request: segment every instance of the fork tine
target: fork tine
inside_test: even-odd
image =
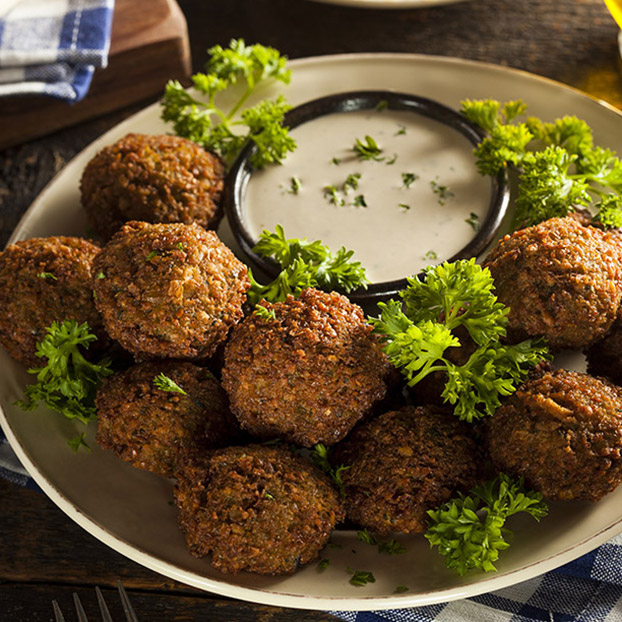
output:
[[[88,619],[86,615],[81,602],[77,593],[73,593],[74,603],[78,617],[79,622],[88,622]]]
[[[55,616],[55,622],[65,622],[65,619],[56,600],[53,600],[52,602],[54,614]]]
[[[118,580],[118,589],[122,603],[127,622],[138,622],[138,619],[131,604],[128,596],[120,580]]]
[[[109,611],[100,588],[96,585],[95,589],[97,596],[99,606],[102,617],[102,622],[113,622]]]

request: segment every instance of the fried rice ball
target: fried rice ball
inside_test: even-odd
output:
[[[162,358],[197,359],[209,357],[225,339],[232,326],[241,319],[247,290],[250,286],[246,268],[220,240],[214,232],[208,231],[195,224],[151,224],[140,222],[129,222],[104,246],[94,263],[96,306],[101,313],[107,332],[138,359]]]
[[[187,224],[196,223],[207,229],[216,229],[222,217],[221,199],[224,185],[225,165],[219,157],[186,138],[169,135],[129,134],[112,145],[105,147],[91,159],[85,168],[80,181],[81,200],[90,222],[97,233],[106,241],[127,221],[136,220],[157,223],[181,222]]]
[[[43,359],[36,356],[36,346],[46,335],[46,328],[56,321],[74,320],[81,324],[87,321],[91,333],[98,335],[98,342],[91,345],[90,350],[103,349],[109,342],[104,332],[101,318],[94,305],[92,293],[92,261],[101,249],[89,240],[76,237],[51,236],[22,240],[8,246],[0,255],[0,342],[12,358],[29,367],[40,367]]]
[[[280,438],[308,448],[317,443],[333,444],[345,436],[355,423],[370,412],[375,403],[382,399],[386,392],[386,379],[390,366],[361,309],[339,293],[327,293],[308,287],[297,300],[291,296],[279,303],[261,302],[268,314],[252,313],[235,328],[225,348],[225,360],[222,372],[223,385],[229,396],[232,410],[245,430],[261,438]]]
[[[198,452],[228,444],[236,439],[238,428],[228,408],[228,400],[217,379],[206,369],[185,361],[156,361],[137,364],[104,380],[97,393],[96,400],[98,428],[96,441],[104,449],[112,450],[117,456],[136,467],[168,477],[173,477],[178,458],[189,452]]]
[[[175,500],[179,510],[179,524],[192,555],[199,557],[211,554],[212,565],[226,574],[244,571],[270,575],[289,574],[318,557],[336,524],[343,519],[344,514],[338,494],[326,476],[307,460],[283,447],[251,445],[246,447],[230,447],[213,451],[201,459],[187,462],[177,474]]]
[[[502,405],[487,423],[487,444],[490,456],[497,469],[511,475],[524,477],[526,484],[550,499],[596,501],[616,488],[622,480],[622,390],[606,381],[579,372],[559,370],[547,373],[524,384]]]
[[[612,242],[610,236],[598,229],[580,224],[574,217],[549,219],[537,225],[516,231],[504,237],[485,259],[484,265],[489,268],[495,283],[495,292],[501,302],[510,307],[508,335],[516,341],[529,337],[544,337],[553,349],[582,349],[605,335],[615,319],[622,296],[622,268],[620,246]]]
[[[426,531],[427,511],[435,508],[449,500],[459,492],[465,492],[478,482],[481,472],[481,452],[472,437],[469,426],[444,409],[430,405],[417,407],[410,406],[383,414],[358,426],[347,438],[332,449],[331,460],[334,467],[346,466],[340,473],[345,490],[346,515],[351,521],[378,534],[400,533],[411,534]]]

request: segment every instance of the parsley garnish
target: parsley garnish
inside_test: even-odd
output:
[[[389,555],[393,555],[402,554],[406,552],[406,548],[402,544],[398,542],[394,539],[384,542],[378,543],[378,551],[385,554]]]
[[[445,205],[447,199],[453,197],[454,193],[449,190],[448,186],[438,184],[438,182],[433,179],[430,183],[432,190],[438,197],[438,201],[439,205]]]
[[[324,195],[332,205],[342,206],[345,204],[345,200],[340,196],[337,187],[333,185],[328,185],[323,188]]]
[[[253,313],[262,319],[267,320],[276,320],[276,315],[273,309],[268,309],[260,304],[256,304],[255,308]]]
[[[331,164],[338,165],[339,165],[341,161],[340,158],[336,157],[333,157],[331,160]]]
[[[411,209],[410,205],[403,203],[399,203],[398,206],[399,207],[403,209],[404,211],[408,211]]]
[[[73,450],[76,454],[80,448],[80,447],[84,447],[90,453],[90,447],[86,442],[85,437],[86,433],[84,432],[79,435],[70,439],[67,443]]]
[[[401,174],[402,180],[402,185],[407,188],[408,188],[415,182],[418,177],[415,173],[407,172]]]
[[[381,154],[383,150],[371,136],[367,135],[366,134],[364,142],[357,138],[355,144],[352,149],[361,160],[368,160],[381,161],[385,159]]]
[[[329,567],[330,563],[330,559],[326,558],[323,558],[318,562],[317,566],[318,570],[322,571]]]
[[[335,254],[319,241],[309,242],[305,239],[286,239],[283,228],[277,224],[274,234],[265,230],[253,250],[261,256],[273,258],[281,267],[281,272],[269,285],[261,285],[254,278],[249,269],[251,288],[247,294],[249,303],[254,306],[263,299],[272,302],[284,301],[289,293],[296,296],[306,287],[316,287],[329,291],[339,289],[348,293],[360,287],[366,287],[368,282],[360,262],[350,260],[354,252],[341,247]]]
[[[423,277],[408,278],[408,287],[400,293],[404,303],[396,300],[377,303],[381,313],[378,318],[369,318],[384,343],[384,350],[391,361],[406,376],[409,386],[413,386],[433,372],[442,371],[446,376],[446,382],[442,395],[443,400],[453,406],[454,414],[463,420],[472,421],[494,413],[502,397],[511,394],[526,377],[530,369],[549,356],[547,348],[536,340],[526,340],[512,346],[500,341],[506,334],[508,308],[498,301],[493,292],[493,280],[488,269],[476,264],[473,258],[424,268]],[[446,355],[447,350],[462,345],[453,332],[459,326],[465,327],[477,347],[464,364],[456,365]]]
[[[475,213],[471,212],[469,218],[464,220],[469,225],[473,228],[474,232],[479,230],[479,216]]]
[[[101,271],[97,273],[96,278],[100,280],[105,278],[105,274]]]
[[[564,217],[578,207],[594,206],[597,220],[604,228],[617,227],[622,221],[622,162],[613,151],[594,146],[591,128],[583,121],[573,116],[564,116],[549,124],[531,116],[521,123],[516,120],[527,111],[523,101],[512,101],[502,104],[495,100],[464,100],[462,104],[462,114],[489,133],[476,148],[477,166],[481,174],[495,175],[510,167],[515,167],[519,175],[516,202],[515,226],[533,225],[552,217]]]
[[[406,126],[405,126],[401,124],[399,126],[400,129],[393,135],[397,136],[404,135],[406,134]]]
[[[364,208],[368,207],[367,203],[365,199],[364,195],[358,195],[354,198],[353,203],[353,205],[357,207],[364,207]]]
[[[46,279],[58,280],[56,276],[52,273],[48,272],[41,272],[37,274],[38,279],[39,278]]]
[[[149,261],[150,261],[157,256],[158,256],[159,252],[157,250],[153,250],[147,255],[146,260]]]
[[[425,535],[431,546],[438,546],[441,554],[446,557],[447,566],[462,575],[474,567],[487,572],[496,570],[494,563],[498,559],[500,552],[508,547],[512,532],[504,526],[506,519],[510,516],[519,512],[527,512],[537,520],[545,516],[548,511],[541,494],[524,489],[522,479],[515,481],[501,473],[498,477],[474,488],[468,496],[462,494],[434,510],[428,511],[430,519],[428,528]]]
[[[409,591],[409,588],[403,585],[400,585],[395,588],[394,593],[398,594],[400,593],[404,593]]]
[[[287,191],[291,194],[298,195],[302,187],[302,183],[300,179],[298,177],[294,176],[290,178],[290,189]]]
[[[186,391],[184,390],[176,383],[162,372],[153,378],[153,384],[159,389],[163,391],[170,392],[175,392],[187,395]]]
[[[378,112],[382,112],[388,108],[388,101],[384,100],[380,100],[377,105],[376,107],[376,111]]]
[[[375,578],[372,572],[366,571],[356,571],[348,567],[347,571],[353,575],[348,582],[351,584],[358,587],[367,585],[369,583],[375,583]]]
[[[261,86],[275,80],[286,84],[290,82],[291,71],[286,68],[287,58],[273,48],[258,44],[248,45],[241,39],[232,39],[227,50],[216,44],[208,50],[209,58],[205,73],[196,73],[192,78],[194,88],[207,99],[197,99],[177,81],[168,81],[162,101],[162,118],[173,123],[174,131],[179,135],[190,139],[207,149],[219,153],[230,165],[248,139],[255,143],[257,150],[250,160],[253,165],[259,168],[271,163],[280,163],[287,154],[295,149],[296,143],[283,125],[284,115],[291,107],[282,96],[269,100],[263,100],[249,108],[244,108],[247,100]],[[225,110],[216,104],[216,95],[235,87],[244,86],[237,100]],[[246,127],[246,134],[240,135],[235,130],[240,126]]]
[[[438,256],[436,252],[432,250],[428,250],[430,251],[427,251],[423,258],[425,260],[434,260],[438,258]]]
[[[344,183],[344,190],[346,193],[350,189],[356,190],[358,187],[359,181],[361,177],[361,173],[353,173],[349,175]]]
[[[96,364],[85,359],[81,352],[81,347],[86,349],[98,338],[90,332],[87,323],[79,324],[74,320],[66,320],[62,323],[54,322],[46,330],[47,334],[36,347],[36,356],[47,359],[46,363],[43,367],[27,370],[36,375],[38,381],[25,387],[24,399],[15,403],[24,410],[32,410],[41,402],[50,409],[67,417],[87,423],[96,418],[95,395],[101,379],[112,374],[109,360],[105,359]]]
[[[395,154],[394,153],[393,157],[387,160],[386,161],[386,165],[393,165],[396,161],[399,155]]]
[[[357,538],[361,541],[367,544],[374,545],[378,544],[376,538],[365,528],[362,530],[357,531]]]
[[[340,474],[351,467],[342,465],[335,468],[329,463],[328,455],[329,451],[327,447],[321,443],[317,443],[313,448],[311,456],[314,463],[325,473],[330,477],[337,486],[342,497],[345,497],[345,488]]]

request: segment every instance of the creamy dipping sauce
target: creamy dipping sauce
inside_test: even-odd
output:
[[[334,251],[343,246],[355,252],[353,258],[362,262],[372,283],[395,280],[417,273],[427,265],[440,263],[461,250],[476,235],[476,229],[486,216],[491,194],[491,181],[477,172],[473,152],[473,144],[457,130],[415,113],[385,109],[381,111],[366,110],[329,114],[294,128],[291,132],[299,147],[287,158],[282,166],[271,166],[252,174],[245,191],[245,225],[255,240],[265,228],[273,232],[277,224],[283,225],[286,237],[320,240]],[[366,136],[371,136],[382,150],[378,160],[361,160],[352,149],[358,139],[366,144]]]

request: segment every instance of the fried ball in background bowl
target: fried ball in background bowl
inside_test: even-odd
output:
[[[478,483],[482,468],[481,451],[473,438],[469,424],[460,421],[448,411],[435,406],[408,406],[399,410],[388,412],[360,425],[343,441],[333,448],[330,458],[335,468],[342,465],[348,468],[340,472],[345,489],[344,503],[348,520],[381,535],[396,533],[412,534],[426,531],[427,511],[435,508],[449,500],[459,492],[465,492]]]
[[[278,438],[306,447],[322,442],[329,445],[338,441],[386,395],[386,381],[391,367],[361,309],[339,293],[326,293],[309,287],[296,299],[291,296],[279,303],[261,303],[275,319],[253,313],[236,326],[225,348],[225,363],[222,371],[223,385],[228,394],[233,412],[244,429],[261,438]]]
[[[239,428],[229,410],[226,395],[215,377],[206,369],[188,362],[178,361],[142,362],[104,380],[97,393],[96,401],[98,426],[97,442],[104,449],[111,450],[120,458],[139,468],[168,477],[173,477],[178,457],[188,452],[198,452],[232,443],[238,438]]]
[[[36,354],[36,344],[46,336],[46,330],[54,321],[75,320],[80,324],[87,322],[91,332],[98,336],[98,342],[91,344],[90,351],[100,351],[108,345],[109,341],[103,329],[102,321],[93,301],[92,288],[92,262],[101,249],[90,241],[77,237],[52,236],[43,238],[33,238],[22,240],[8,246],[0,255],[0,343],[14,359],[29,367],[40,367],[43,361]]]
[[[216,229],[222,217],[221,199],[224,185],[225,165],[219,157],[187,139],[178,136],[160,135],[128,134],[112,145],[105,147],[91,159],[84,169],[80,182],[81,200],[91,226],[106,241],[127,221],[136,220],[154,223],[181,222],[187,224],[196,223],[207,229]]]
[[[158,358],[199,359],[210,357],[226,338],[229,331],[243,316],[242,309],[250,283],[247,274],[247,269],[219,239],[215,233],[196,225],[131,222],[123,226],[103,248],[94,263],[94,288],[96,305],[101,313],[107,332],[139,360]]]
[[[541,493],[549,499],[565,501],[572,500],[597,501],[618,486],[622,480],[622,389],[606,381],[580,372],[557,370],[543,375],[525,383],[507,400],[487,422],[486,438],[490,458],[497,469],[510,475],[523,477],[527,486]]]
[[[622,256],[620,248],[605,232],[590,226],[584,226],[571,217],[550,219],[537,225],[516,231],[504,237],[485,259],[484,265],[489,268],[495,282],[495,292],[501,302],[510,307],[508,336],[513,340],[519,341],[528,337],[544,337],[552,349],[582,349],[605,335],[615,320],[622,297]]]
[[[179,510],[179,524],[192,555],[199,557],[211,554],[212,565],[226,574],[246,571],[268,575],[290,574],[318,557],[319,551],[325,546],[332,531],[344,515],[338,494],[325,474],[304,458],[283,447],[251,445],[245,447],[230,447],[214,451],[204,456],[185,463],[177,473],[175,500]]]

